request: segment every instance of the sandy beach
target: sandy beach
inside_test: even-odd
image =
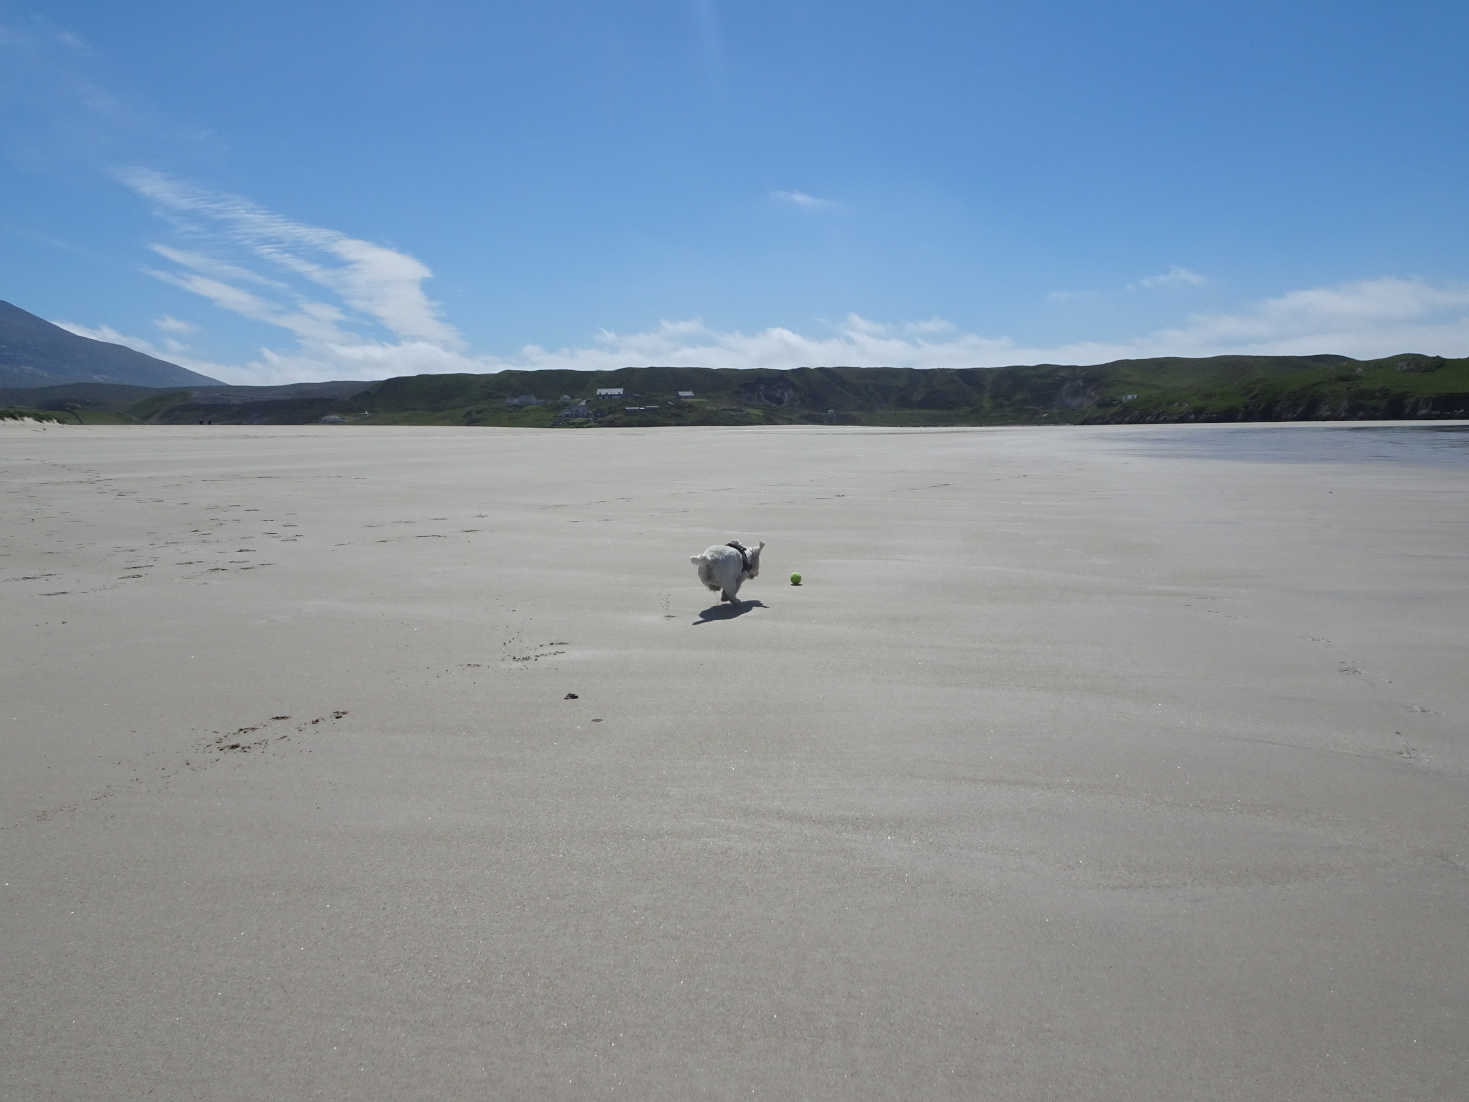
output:
[[[1469,1081],[1469,489],[1465,466],[1231,459],[1224,426],[1214,456],[1170,451],[1168,428],[897,430],[573,430],[0,426],[0,823],[4,1007],[0,1096],[16,1099],[528,1098],[1456,1099]],[[734,537],[767,540],[761,572],[732,611],[697,584],[688,556]]]

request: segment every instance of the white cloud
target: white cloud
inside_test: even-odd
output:
[[[14,45],[26,47],[41,47],[54,43],[71,50],[84,53],[91,53],[91,47],[80,35],[56,24],[43,15],[32,13],[22,17],[23,26],[15,24],[0,24],[0,45]]]
[[[926,336],[955,331],[957,327],[953,323],[941,318],[935,317],[922,321],[904,323],[903,328],[905,332],[917,335]]]
[[[1422,280],[1389,277],[1329,287],[1295,291],[1268,301],[1263,305],[1262,312],[1277,318],[1308,319],[1312,318],[1398,320],[1418,318],[1438,310],[1469,308],[1469,286],[1435,287]]]
[[[672,322],[665,320],[660,321],[658,330],[661,334],[687,336],[702,333],[707,331],[702,319],[691,319],[683,321]]]
[[[463,342],[457,331],[440,317],[438,306],[426,296],[422,284],[433,275],[430,269],[412,256],[329,229],[296,222],[240,196],[215,192],[146,168],[133,167],[120,170],[116,175],[130,189],[174,215],[182,215],[201,223],[215,242],[268,261],[337,295],[348,308],[371,318],[400,340],[426,340],[458,348]],[[204,265],[242,267],[232,262],[194,252],[188,260],[180,249],[171,257],[158,246],[154,251],[198,272],[205,270]],[[249,281],[266,285],[279,284],[250,270]],[[259,319],[259,310],[244,315]]]
[[[1208,281],[1206,277],[1193,270],[1179,266],[1171,266],[1168,271],[1127,283],[1124,288],[1127,292],[1175,287],[1196,287],[1205,285]],[[1066,302],[1099,299],[1104,292],[1094,289],[1073,290],[1059,289],[1047,293],[1047,300],[1053,302]]]
[[[143,337],[122,333],[108,325],[92,327],[69,321],[55,321],[57,326],[77,335],[109,343],[118,344],[221,381],[253,384],[261,380],[245,369],[206,360],[189,354],[189,347],[172,338],[164,338],[162,347]]]
[[[118,177],[172,220],[191,247],[149,246],[169,267],[144,267],[146,274],[233,313],[292,335],[293,346],[263,346],[249,362],[226,365],[186,357],[189,348],[171,336],[163,348],[106,328],[69,327],[75,332],[123,343],[232,383],[259,383],[385,377],[408,374],[553,368],[610,369],[650,363],[730,368],[848,365],[926,367],[984,367],[1031,363],[1097,363],[1115,359],[1174,355],[1339,353],[1364,358],[1406,351],[1458,355],[1469,351],[1469,287],[1396,277],[1296,290],[1225,313],[1200,314],[1120,340],[1051,342],[967,331],[944,318],[881,321],[852,312],[834,324],[813,319],[814,333],[780,325],[751,330],[717,329],[700,318],[665,319],[646,331],[596,330],[584,344],[551,348],[531,343],[508,355],[472,354],[423,290],[431,269],[409,254],[332,230],[296,222],[238,196],[214,192],[144,169],[129,169]],[[1204,276],[1177,265],[1132,287],[1203,286]],[[772,199],[806,209],[830,209],[838,204],[799,192],[773,192]],[[163,333],[182,335],[192,330],[167,314],[154,323]],[[1047,297],[1060,303],[1096,292],[1054,291]]]
[[[843,209],[842,204],[835,200],[817,197],[798,190],[772,190],[769,198],[778,203],[813,212],[833,212]]]
[[[885,324],[867,319],[853,312],[848,314],[845,323],[848,330],[852,332],[859,333],[869,336],[879,336],[887,332],[889,327]]]
[[[701,47],[703,66],[712,91],[722,98],[725,93],[725,68],[722,35],[714,0],[693,0],[693,12]]]
[[[223,311],[287,332],[295,338],[294,348],[262,347],[250,362],[230,366],[183,359],[188,347],[173,339],[162,351],[143,339],[127,338],[125,343],[155,355],[166,350],[174,361],[231,383],[276,382],[333,378],[378,378],[407,372],[485,370],[464,355],[461,336],[423,291],[432,274],[428,266],[406,253],[330,229],[297,222],[239,196],[217,192],[144,168],[127,168],[115,174],[124,185],[150,202],[189,247],[157,242],[148,247],[169,266],[143,266],[142,271],[158,281],[200,297]],[[164,332],[185,333],[187,324],[167,316],[155,323]]]
[[[271,303],[251,292],[194,272],[179,273],[144,267],[144,273],[160,281],[203,297],[219,308],[255,320],[273,323],[278,312]]]
[[[1206,277],[1188,268],[1173,265],[1167,272],[1140,279],[1127,285],[1129,290],[1162,288],[1184,286],[1201,286],[1207,282]]]
[[[1303,348],[1313,352],[1337,352],[1363,358],[1413,351],[1458,356],[1469,352],[1469,286],[1435,286],[1421,279],[1387,278],[1293,291],[1232,314],[1195,314],[1185,326],[1160,330],[1151,338],[1184,349],[1218,349],[1276,354],[1303,354]],[[1214,351],[1179,351],[1177,355],[1209,355]]]
[[[154,320],[155,327],[168,333],[176,333],[187,334],[197,330],[197,326],[189,322],[178,319],[167,314]]]
[[[120,125],[129,122],[129,112],[120,99],[110,91],[84,78],[76,78],[73,83],[73,90],[79,102],[93,113],[115,124]]]
[[[783,326],[747,331],[714,329],[699,321],[662,323],[655,330],[626,334],[603,331],[592,345],[551,350],[531,345],[508,357],[467,358],[459,371],[545,368],[602,369],[650,363],[735,368],[841,365],[925,367],[988,367],[1035,363],[1091,364],[1126,358],[1236,354],[1284,355],[1338,353],[1365,359],[1407,351],[1460,356],[1469,350],[1469,287],[1435,286],[1422,281],[1391,278],[1294,292],[1262,301],[1234,314],[1196,315],[1182,325],[1154,330],[1124,340],[1045,343],[967,332],[940,318],[921,322],[880,322],[852,313],[830,333],[814,337]]]
[[[128,335],[120,332],[109,325],[91,327],[65,320],[58,320],[53,324],[74,334],[94,340],[122,345],[155,357],[161,354],[156,346],[146,338]]]
[[[197,251],[179,249],[153,242],[148,246],[151,251],[178,265],[218,279],[250,283],[289,292],[290,286],[282,281],[270,278],[240,265],[230,263]]]
[[[1237,354],[1311,354],[1328,352],[1368,358],[1408,351],[1459,356],[1469,350],[1469,288],[1392,278],[1290,292],[1231,314],[1195,315],[1184,324],[1117,341],[1029,342],[968,332],[939,317],[920,322],[878,322],[853,313],[818,336],[778,325],[750,331],[713,328],[700,319],[665,320],[649,330],[637,332],[598,331],[586,345],[553,348],[530,344],[507,356],[474,355],[430,341],[370,341],[344,333],[339,340],[303,339],[297,349],[285,352],[263,348],[250,363],[228,366],[170,356],[175,362],[232,383],[270,383],[452,372],[485,373],[508,369],[610,370],[632,365],[669,364],[725,368],[785,368],[829,365],[968,368],[1037,363],[1092,364],[1127,358]],[[151,346],[110,330],[71,329],[152,351]],[[332,317],[315,319],[328,326]]]

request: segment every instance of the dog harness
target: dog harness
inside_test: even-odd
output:
[[[749,570],[749,562],[747,550],[739,541],[730,541],[726,546],[733,548],[739,553],[742,561],[742,574],[747,574]]]

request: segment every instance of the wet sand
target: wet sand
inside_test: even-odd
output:
[[[531,1098],[1450,1099],[1469,1081],[1469,504],[1463,469],[1168,457],[1129,446],[1131,429],[527,431],[341,428],[102,428],[0,427],[0,822],[4,1011],[0,1095],[9,1098]],[[728,610],[697,585],[688,555],[733,537],[768,540],[761,574]]]

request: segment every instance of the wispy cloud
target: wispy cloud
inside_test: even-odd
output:
[[[80,336],[109,343],[121,345],[223,381],[247,385],[266,381],[247,368],[210,361],[193,355],[189,346],[171,337],[165,337],[160,345],[144,337],[123,333],[108,325],[91,327],[67,320],[58,320],[54,324]]]
[[[16,22],[0,23],[0,45],[41,46],[56,44],[73,51],[84,53],[91,52],[91,45],[75,32],[56,24],[43,15],[33,12],[23,16]]]
[[[1395,277],[1296,291],[1258,302],[1236,313],[1192,316],[1182,325],[1154,330],[1124,340],[1042,343],[968,332],[938,317],[922,322],[880,322],[852,313],[830,333],[817,336],[778,326],[750,332],[714,329],[699,321],[662,323],[652,331],[626,334],[606,333],[593,346],[552,350],[531,346],[513,356],[480,358],[477,370],[557,368],[600,369],[639,363],[672,363],[733,368],[850,364],[916,367],[987,367],[1034,363],[1091,364],[1126,358],[1235,354],[1312,354],[1328,352],[1368,358],[1408,351],[1459,356],[1469,350],[1469,286],[1435,285],[1422,280]]]
[[[1329,352],[1367,358],[1408,351],[1457,356],[1469,349],[1469,286],[1435,285],[1416,279],[1386,278],[1292,292],[1259,302],[1231,314],[1192,315],[1184,324],[1114,341],[1028,342],[1007,336],[971,333],[944,319],[881,322],[853,313],[818,335],[779,325],[750,331],[716,328],[699,319],[665,320],[647,331],[599,330],[588,344],[556,348],[528,345],[509,355],[473,355],[429,341],[316,340],[306,336],[306,322],[295,318],[304,335],[297,349],[283,351],[264,347],[250,363],[229,366],[173,355],[163,357],[229,382],[266,383],[454,372],[485,373],[508,369],[609,370],[637,364],[670,363],[721,368],[785,368],[830,365],[969,368],[1036,363],[1091,364],[1127,358],[1237,354],[1295,355]],[[102,327],[94,329],[67,323],[73,331],[163,355],[152,343]]]
[[[693,0],[693,12],[699,38],[704,71],[712,91],[719,97],[723,98],[726,86],[723,40],[715,0]]]
[[[273,279],[239,265],[230,263],[196,251],[179,249],[153,242],[149,247],[151,251],[181,267],[187,268],[201,274],[224,280],[250,283],[285,291],[290,291],[289,285],[279,280]]]
[[[430,268],[408,254],[330,229],[293,221],[240,196],[210,190],[147,168],[131,167],[120,170],[117,177],[134,192],[166,210],[199,221],[217,241],[318,285],[339,297],[348,309],[370,317],[397,338],[424,340],[457,347],[463,343],[459,333],[441,318],[438,306],[427,297],[422,284],[432,276]],[[193,275],[179,276],[169,281],[204,295],[225,308],[217,280],[202,277],[203,265],[184,261],[175,250],[174,261],[193,269]],[[250,312],[238,311],[257,320],[270,320],[251,302]],[[285,316],[279,309],[269,311],[273,316]],[[216,269],[220,263],[239,264],[213,259]]]
[[[90,48],[78,34],[59,26],[43,15],[33,12],[24,14],[9,22],[0,23],[0,46],[37,47],[56,44],[82,52]]]
[[[798,190],[774,190],[769,193],[771,200],[779,204],[813,212],[834,212],[844,209],[843,204],[835,200],[814,196]]]
[[[423,290],[430,268],[406,252],[285,217],[242,197],[213,191],[149,170],[132,169],[118,175],[128,187],[186,226],[184,245],[155,243],[151,253],[167,265],[144,266],[147,274],[231,313],[291,334],[293,345],[269,342],[247,363],[220,365],[184,357],[187,324],[166,315],[154,324],[165,336],[163,347],[107,329],[70,326],[76,332],[129,344],[227,381],[262,383],[511,369],[613,369],[631,364],[674,363],[725,368],[855,365],[922,367],[986,367],[1039,362],[1080,364],[1169,355],[1342,353],[1363,358],[1404,351],[1460,355],[1469,350],[1469,287],[1398,276],[1295,290],[1224,313],[1199,313],[1123,340],[1052,342],[970,331],[943,317],[883,320],[851,312],[836,323],[814,320],[809,329],[779,325],[750,330],[719,328],[700,318],[668,319],[645,331],[596,330],[584,343],[552,348],[529,344],[510,354],[473,354]],[[1175,267],[1136,283],[1137,287],[1203,286],[1206,279],[1188,268]],[[771,198],[804,209],[825,209],[835,203],[799,192],[774,192]],[[1051,292],[1054,302],[1083,297],[1089,292]]]
[[[1142,278],[1129,284],[1127,289],[1131,290],[1204,285],[1207,281],[1206,277],[1186,267],[1172,266],[1166,272]]]
[[[922,322],[881,322],[851,313],[828,334],[812,335],[782,326],[747,332],[712,328],[699,321],[665,322],[645,333],[606,333],[592,346],[549,350],[531,345],[513,356],[479,358],[476,369],[535,368],[604,369],[640,363],[672,363],[731,368],[855,365],[919,367],[989,367],[1042,362],[1088,364],[1120,359],[1175,355],[1340,353],[1365,358],[1407,351],[1457,355],[1469,349],[1469,287],[1435,286],[1419,280],[1385,279],[1294,292],[1256,304],[1236,314],[1194,316],[1185,325],[1148,332],[1126,340],[1041,343],[967,332],[939,317]]]
[[[74,334],[94,340],[121,345],[154,356],[160,355],[159,348],[146,338],[123,333],[108,325],[91,327],[67,320],[57,320],[53,324]]]
[[[1184,326],[1159,330],[1150,339],[1179,349],[1178,355],[1214,355],[1214,350],[1291,354],[1338,352],[1361,358],[1411,351],[1459,356],[1469,352],[1469,285],[1435,285],[1421,279],[1389,277],[1324,287],[1299,290],[1261,301],[1244,310],[1225,314],[1194,314]]]
[[[879,337],[889,332],[891,328],[888,324],[865,318],[853,312],[848,314],[843,325],[846,332],[860,334],[871,337]]]
[[[187,334],[197,330],[197,326],[189,322],[165,315],[154,320],[155,327],[167,333]]]
[[[195,272],[180,273],[145,267],[142,272],[160,281],[204,298],[219,308],[252,320],[274,324],[283,313],[267,300],[249,291]]]
[[[1208,281],[1206,277],[1186,267],[1172,266],[1165,272],[1126,283],[1122,289],[1130,293],[1139,291],[1173,287],[1196,287],[1205,285]],[[1098,299],[1107,294],[1115,294],[1116,290],[1106,291],[1094,289],[1059,289],[1048,292],[1045,298],[1052,302],[1072,302]]]
[[[933,317],[925,320],[904,323],[903,328],[905,332],[921,336],[935,336],[939,334],[958,331],[956,325],[948,320],[937,317]]]

